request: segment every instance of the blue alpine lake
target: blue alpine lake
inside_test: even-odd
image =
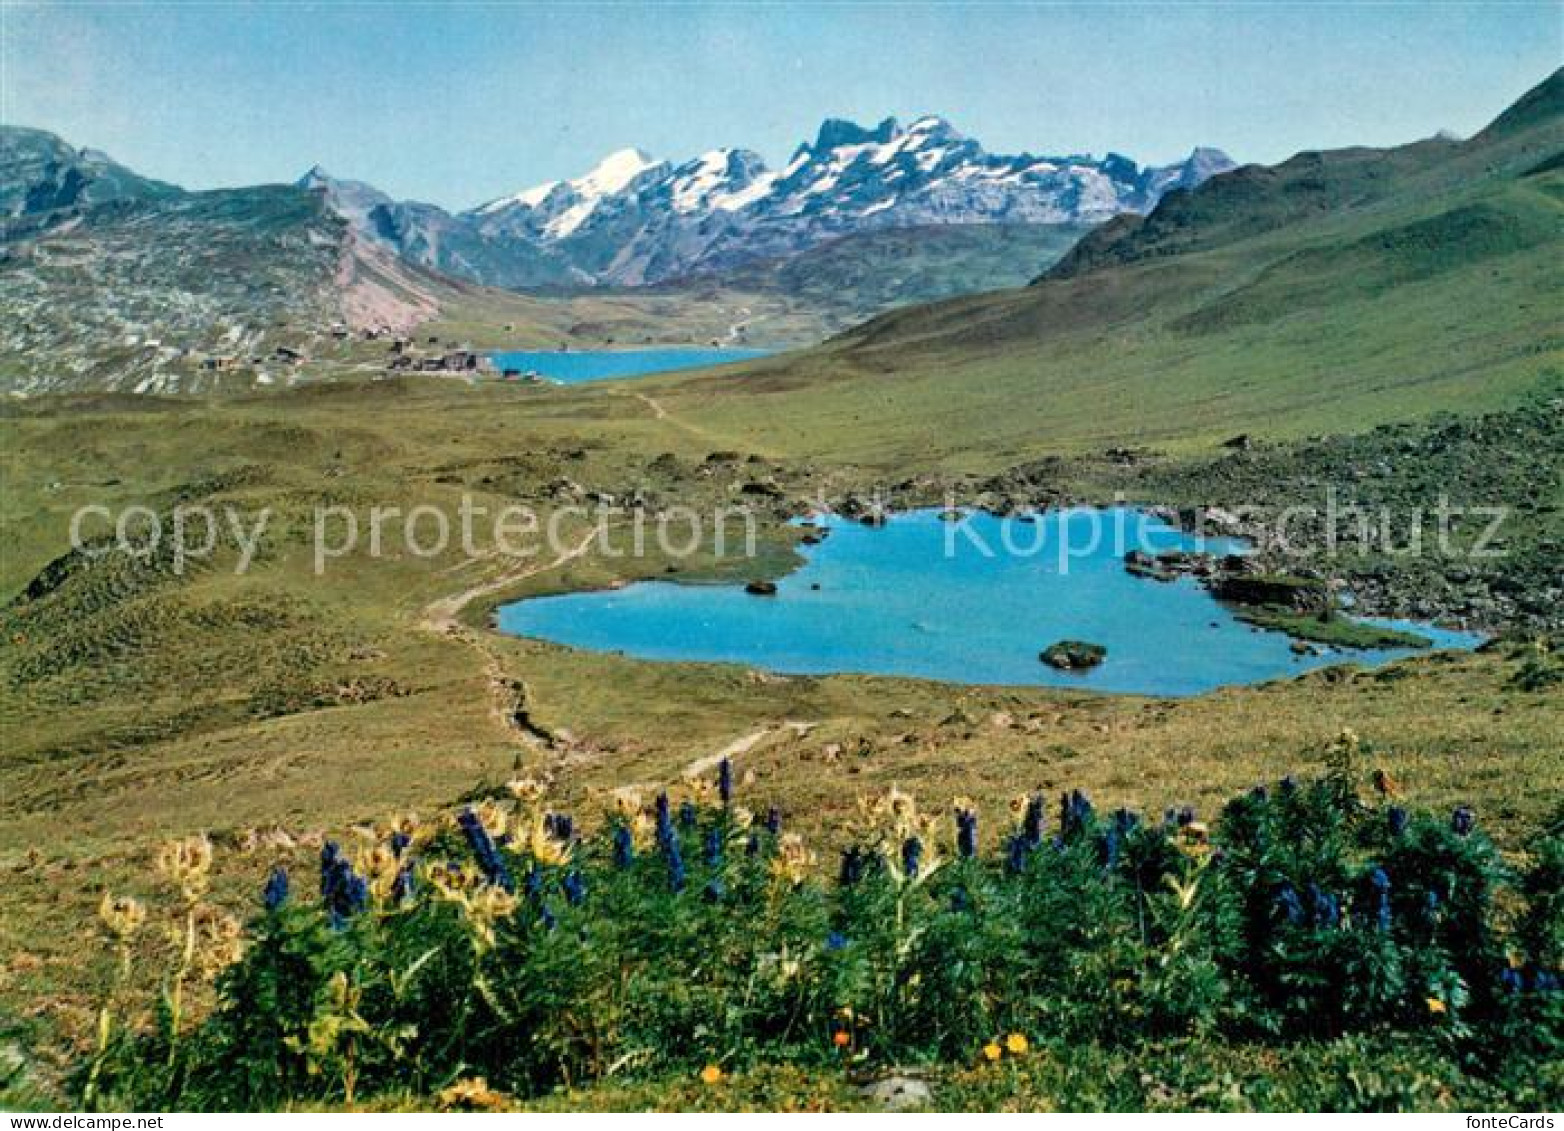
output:
[[[500,352],[492,355],[493,364],[500,370],[514,369],[523,374],[534,373],[544,378],[566,384],[625,378],[655,373],[725,364],[766,356],[770,351],[738,348],[667,347],[634,350],[602,351],[538,351]]]
[[[1124,570],[1123,555],[1129,549],[1235,552],[1240,544],[1195,537],[1139,511],[1075,509],[1040,513],[1031,523],[974,513],[952,523],[933,510],[899,514],[877,529],[836,517],[819,521],[830,533],[819,545],[802,547],[806,564],[779,581],[775,596],[752,596],[743,586],[649,581],[614,589],[534,598],[503,606],[497,622],[502,632],[654,660],[725,661],[791,674],[869,673],[978,684],[1043,685],[1165,696],[1193,695],[1220,686],[1253,683],[1346,660],[1375,666],[1422,650],[1399,649],[1296,655],[1287,636],[1243,624],[1192,577],[1166,582],[1137,578]],[[1039,661],[1039,651],[1061,639],[1087,640],[1107,647],[1103,665],[1082,673],[1060,672]],[[1434,648],[1472,648],[1482,638],[1428,626],[1396,623],[1431,640]]]

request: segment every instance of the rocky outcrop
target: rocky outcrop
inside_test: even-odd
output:
[[[1213,594],[1221,601],[1244,606],[1266,606],[1303,612],[1316,611],[1325,607],[1328,599],[1328,590],[1322,580],[1282,574],[1235,574],[1223,573],[1217,577],[1212,587]]]
[[[1098,666],[1106,659],[1107,651],[1105,646],[1089,642],[1073,640],[1061,640],[1050,645],[1040,653],[1039,657],[1042,662],[1060,671],[1084,671]]]

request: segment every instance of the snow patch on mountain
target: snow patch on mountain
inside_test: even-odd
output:
[[[427,264],[490,282],[517,255],[531,256],[529,270],[561,273],[570,280],[631,285],[723,268],[756,258],[790,255],[855,231],[934,224],[1097,222],[1122,212],[1147,212],[1167,190],[1191,187],[1234,164],[1217,149],[1196,149],[1184,163],[1147,169],[1118,154],[1052,156],[991,154],[940,117],[926,114],[904,127],[890,117],[869,128],[840,118],[824,121],[813,141],[801,144],[783,169],[770,170],[758,154],[739,148],[715,148],[680,164],[658,161],[636,148],[617,150],[580,178],[542,183],[454,216],[393,206],[352,182],[331,182],[344,215]],[[443,260],[441,247],[461,247],[460,259]]]

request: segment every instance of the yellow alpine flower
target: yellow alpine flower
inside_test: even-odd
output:
[[[471,808],[491,837],[498,838],[505,836],[510,820],[505,810],[493,800],[484,800]]]
[[[209,884],[213,855],[212,844],[204,834],[165,843],[159,850],[154,861],[157,871],[179,888],[186,899],[193,902],[205,892]]]
[[[724,1079],[724,1074],[721,1068],[715,1064],[708,1064],[700,1071],[699,1078],[705,1085],[712,1086],[718,1084]]]
[[[209,981],[223,970],[239,961],[243,954],[243,929],[236,917],[204,904],[197,911],[195,918],[195,959],[199,973]]]
[[[525,837],[525,848],[539,862],[546,865],[562,865],[568,862],[571,856],[571,847],[569,843],[550,835],[540,812],[531,822]]]
[[[110,934],[122,941],[128,941],[139,929],[146,919],[146,911],[143,904],[132,897],[125,896],[115,897],[106,892],[103,897],[98,910],[100,919]]]
[[[982,1052],[985,1059],[991,1063],[999,1061],[1003,1054],[1003,1050],[997,1041],[990,1041],[983,1047]]]
[[[1006,1037],[1005,1044],[1006,1050],[1012,1054],[1018,1056],[1026,1053],[1029,1048],[1029,1042],[1025,1035],[1018,1032],[1013,1032]]]
[[[806,846],[801,837],[795,833],[786,833],[779,840],[777,854],[771,865],[772,874],[794,885],[801,883],[808,871],[816,863],[816,854]]]
[[[529,804],[539,801],[547,794],[547,787],[541,782],[531,777],[514,779],[507,782],[505,788],[516,800]]]
[[[400,860],[387,844],[378,844],[356,855],[356,866],[358,871],[365,876],[371,892],[377,900],[383,902],[388,899],[400,869]]]

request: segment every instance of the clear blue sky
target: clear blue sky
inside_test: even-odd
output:
[[[578,174],[611,149],[635,144],[659,157],[683,158],[720,145],[746,145],[778,164],[829,115],[867,121],[937,112],[996,152],[1122,152],[1142,162],[1169,162],[1198,144],[1220,145],[1240,160],[1275,161],[1303,148],[1402,142],[1445,128],[1472,133],[1564,58],[1564,6],[1557,0],[1530,3],[748,4],[295,3],[0,3],[0,121],[49,128],[76,144],[98,147],[145,173],[197,188],[292,179],[315,162],[404,196],[462,208],[540,181]]]

